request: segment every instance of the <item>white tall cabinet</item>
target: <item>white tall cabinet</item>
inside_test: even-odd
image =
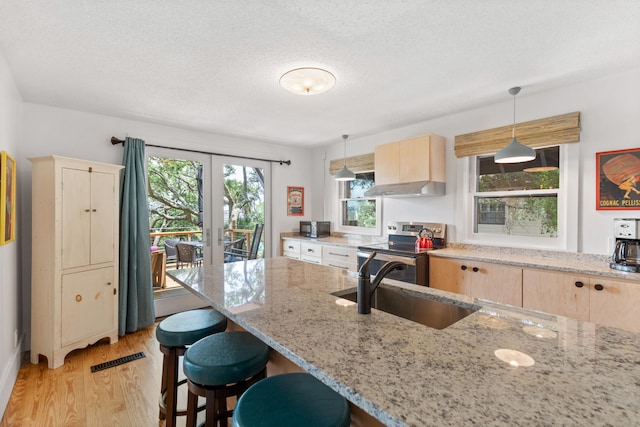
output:
[[[31,363],[38,363],[40,354],[47,357],[49,369],[63,366],[65,356],[73,350],[85,347],[107,336],[112,344],[118,341],[119,182],[121,166],[55,156],[30,158],[32,165],[32,268]]]

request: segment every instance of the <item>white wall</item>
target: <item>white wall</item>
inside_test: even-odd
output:
[[[4,412],[17,376],[21,359],[21,348],[24,326],[21,322],[23,307],[21,299],[21,288],[19,278],[19,249],[23,241],[20,227],[23,222],[21,212],[20,202],[22,196],[18,193],[16,240],[6,245],[0,246],[0,417]],[[4,57],[0,54],[0,150],[4,150],[17,160],[19,154],[18,150],[20,138],[20,118],[22,101]],[[22,188],[21,182],[17,180],[17,192]],[[16,333],[18,337],[18,346],[15,342]]]
[[[613,217],[640,217],[640,211],[596,211],[595,206],[595,152],[640,147],[640,135],[637,125],[640,115],[640,70],[636,69],[589,81],[575,83],[553,91],[535,93],[535,87],[528,87],[526,82],[522,82],[523,89],[517,99],[517,121],[522,122],[577,111],[581,112],[582,131],[579,146],[579,180],[569,183],[570,191],[578,193],[578,212],[577,225],[578,229],[576,246],[579,252],[598,254],[609,254],[609,243],[613,230]],[[407,199],[393,199],[393,203],[383,203],[383,224],[390,220],[424,220],[448,223],[448,241],[463,242],[463,201],[461,183],[466,170],[464,159],[457,159],[454,154],[454,136],[511,124],[513,103],[505,88],[505,102],[427,121],[374,136],[359,138],[353,134],[348,145],[348,156],[372,152],[376,145],[433,132],[447,138],[447,194],[442,197]],[[324,180],[324,185],[335,191],[336,185],[331,176],[319,170],[317,158],[325,153],[328,159],[343,158],[343,146],[339,143],[314,150],[315,172],[318,181]],[[330,191],[325,198],[324,218],[328,219],[333,205],[334,196]],[[315,216],[323,216],[319,209]]]

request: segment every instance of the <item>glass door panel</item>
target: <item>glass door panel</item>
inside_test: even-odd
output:
[[[217,258],[217,262],[236,262],[251,259],[263,258],[268,251],[267,232],[269,199],[268,194],[270,186],[269,176],[270,166],[269,162],[220,157],[214,159],[214,171],[220,174],[222,182],[213,186],[218,189],[213,199],[223,201],[214,210],[214,223],[217,229],[218,246],[222,248],[221,258]]]
[[[156,316],[164,316],[183,310],[202,306],[202,302],[179,285],[166,276],[166,271],[207,263],[211,260],[210,241],[210,202],[207,196],[211,187],[211,155],[147,147],[147,161],[148,199],[152,252],[152,273],[156,311]],[[189,252],[193,252],[193,258],[189,260],[178,254],[176,243],[188,245]]]

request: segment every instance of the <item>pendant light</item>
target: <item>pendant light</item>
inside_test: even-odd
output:
[[[335,178],[336,181],[350,181],[355,180],[355,174],[347,168],[346,163],[346,141],[349,135],[342,135],[344,142],[344,166],[340,171],[336,173]]]
[[[520,92],[521,88],[519,87],[514,87],[508,90],[509,94],[513,95],[513,117],[512,140],[508,145],[496,153],[494,157],[495,163],[519,163],[533,160],[536,156],[535,150],[518,142],[515,136],[515,128],[516,124],[515,117],[515,96]]]

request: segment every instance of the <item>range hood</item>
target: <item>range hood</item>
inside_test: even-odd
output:
[[[395,197],[399,198],[410,197],[439,196],[445,195],[445,182],[423,181],[417,181],[415,182],[401,183],[395,184],[377,185],[373,187],[365,192],[365,197],[375,197],[379,196],[386,197]]]

